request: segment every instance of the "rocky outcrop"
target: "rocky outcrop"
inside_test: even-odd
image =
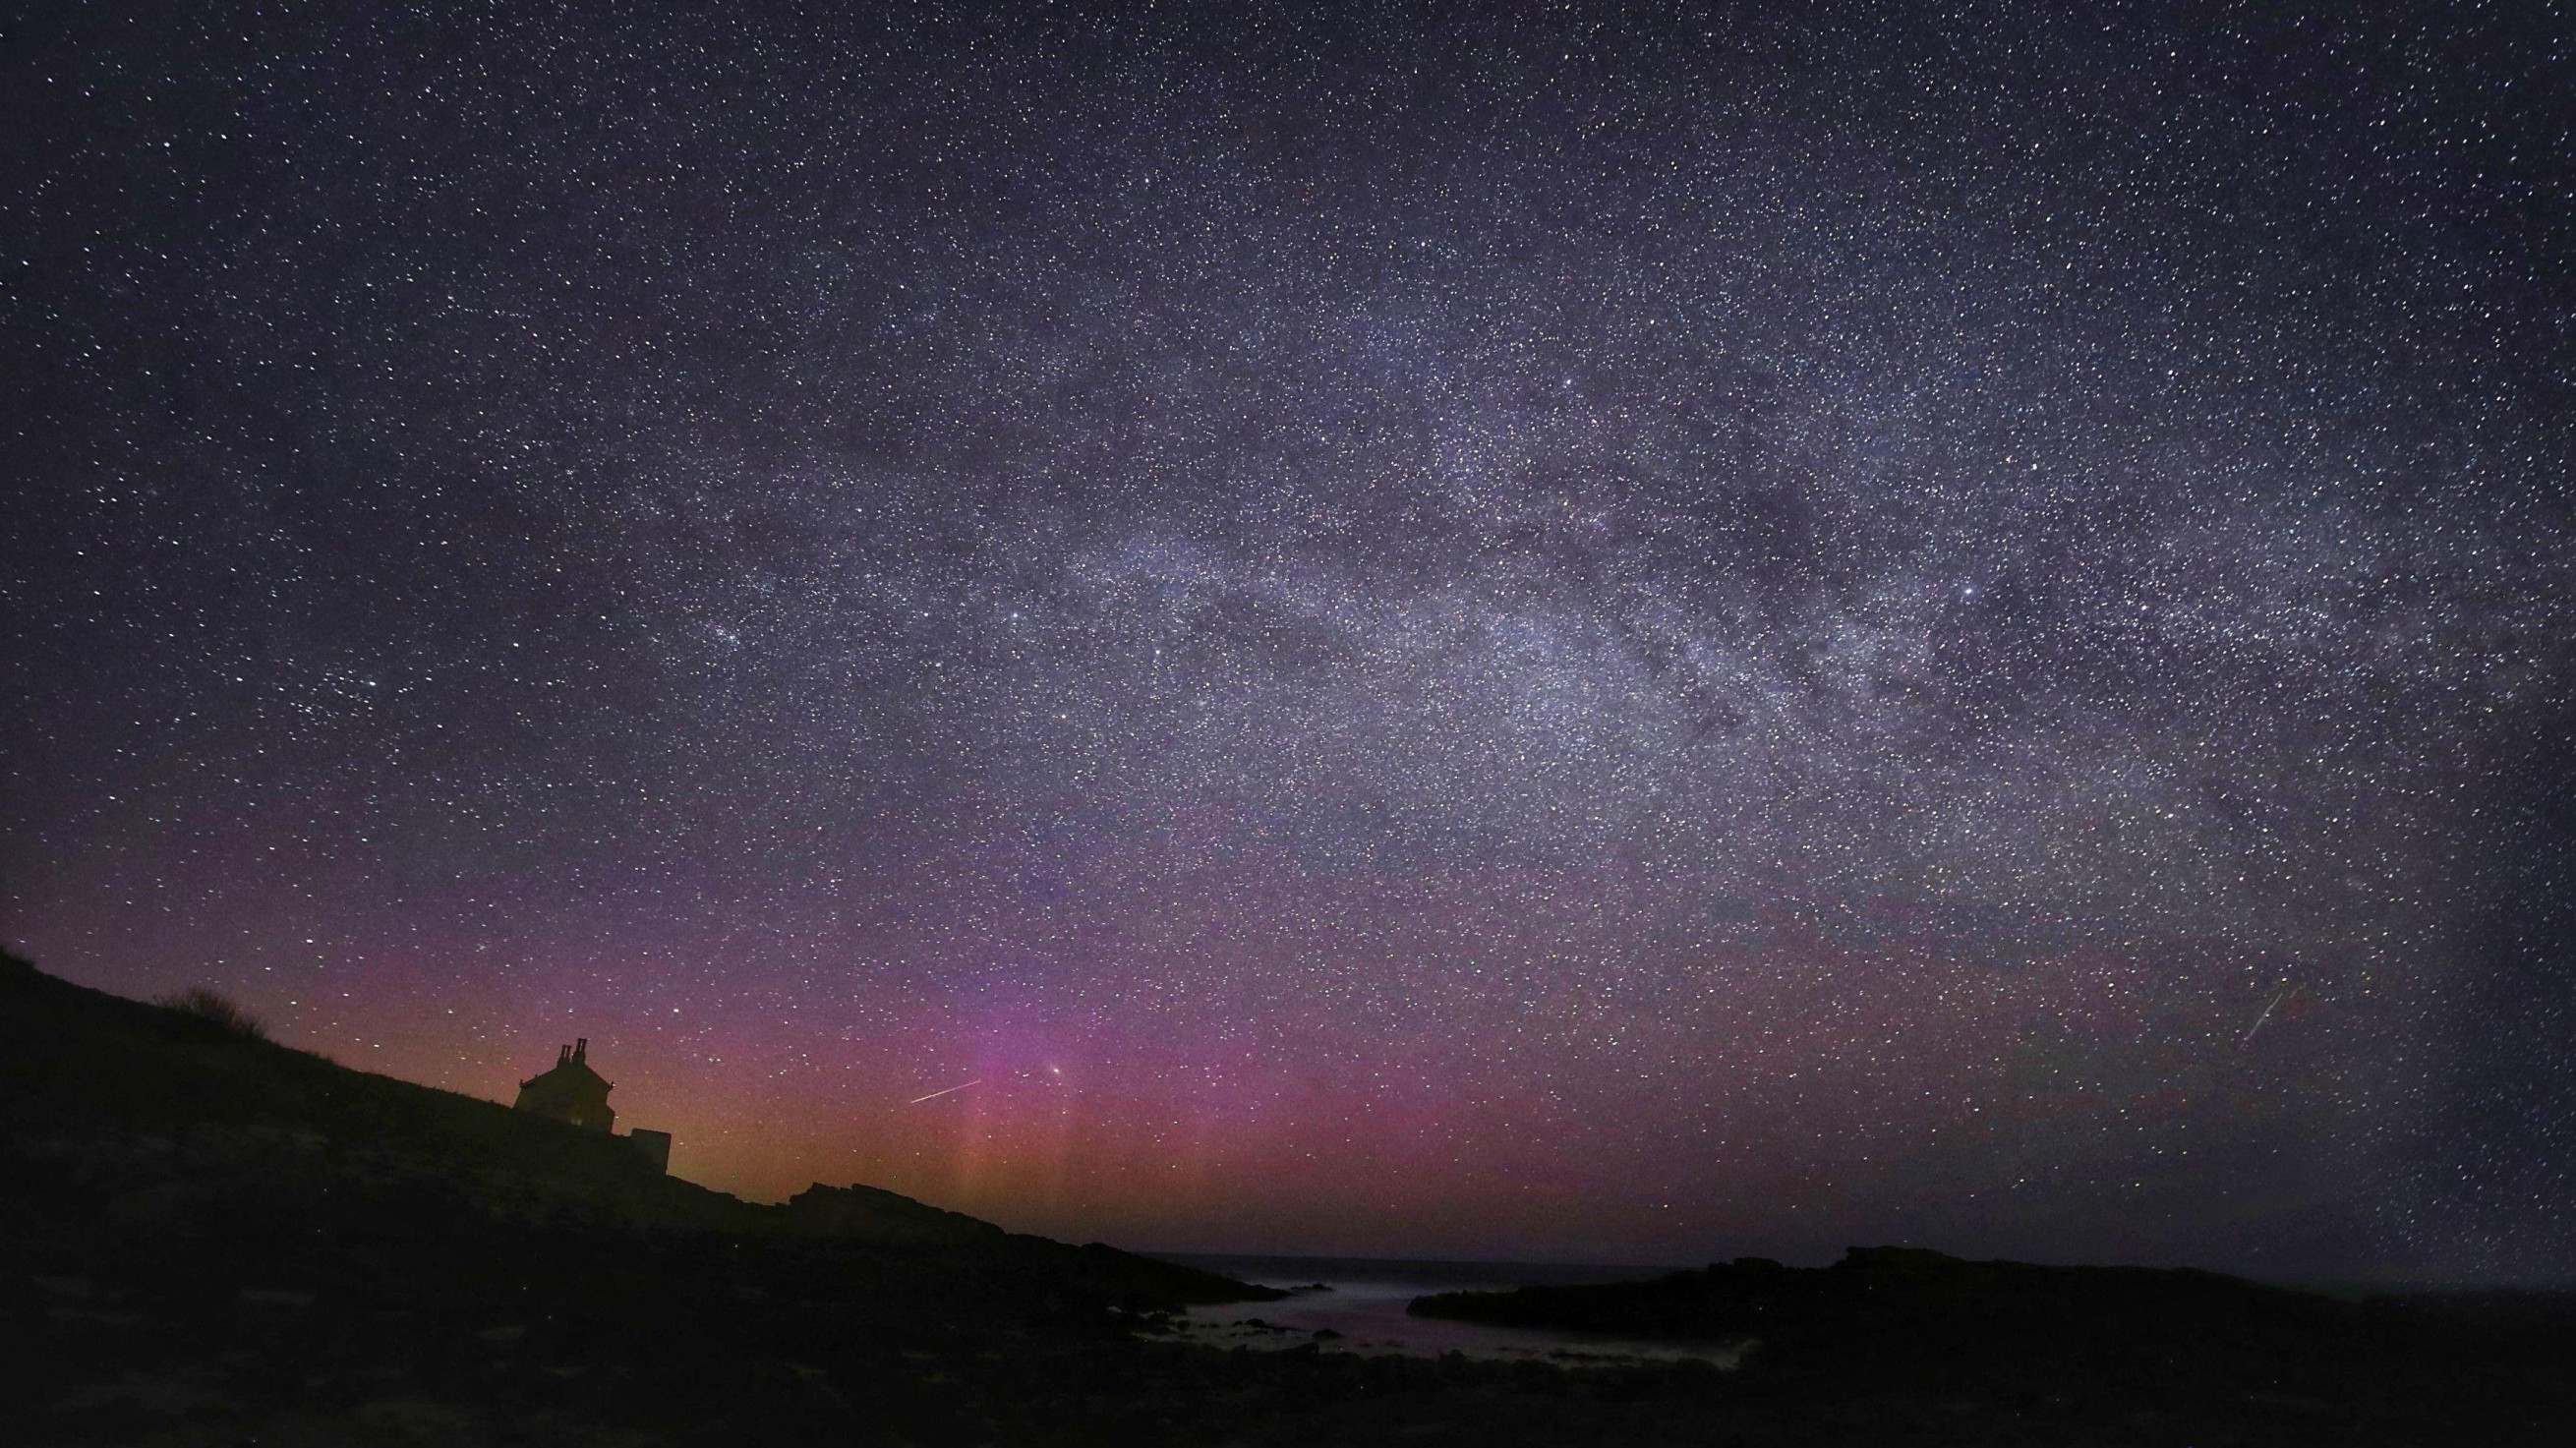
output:
[[[1756,1362],[1778,1374],[1818,1373],[1851,1382],[1906,1386],[1974,1381],[2097,1386],[2125,1382],[2143,1368],[2220,1391],[2244,1391],[2294,1377],[2325,1343],[2368,1341],[2374,1330],[2359,1305],[2197,1270],[2051,1266],[2005,1261],[1970,1261],[1922,1248],[1855,1247],[1831,1267],[1803,1270],[1752,1257],[1641,1282],[1444,1294],[1414,1300],[1412,1314],[1500,1324],[1674,1339],[1757,1341]]]
[[[789,1229],[802,1233],[871,1242],[965,1244],[996,1241],[1006,1234],[998,1226],[963,1214],[934,1207],[890,1191],[859,1184],[837,1187],[817,1183],[791,1198],[783,1209]]]

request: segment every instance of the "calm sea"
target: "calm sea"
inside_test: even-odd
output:
[[[1726,1343],[1685,1344],[1484,1325],[1408,1316],[1406,1306],[1416,1296],[1453,1291],[1648,1279],[1675,1268],[1565,1264],[1490,1263],[1164,1253],[1155,1255],[1265,1286],[1293,1289],[1323,1283],[1330,1291],[1306,1291],[1280,1301],[1224,1304],[1191,1309],[1180,1335],[1209,1345],[1277,1351],[1312,1343],[1326,1351],[1437,1356],[1451,1352],[1482,1359],[1549,1361],[1567,1365],[1695,1359],[1733,1367],[1741,1347]]]

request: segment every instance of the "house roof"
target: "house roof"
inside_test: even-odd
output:
[[[551,1088],[569,1091],[586,1091],[594,1089],[603,1094],[612,1089],[611,1084],[580,1060],[566,1059],[560,1061],[548,1070],[520,1083],[522,1090],[536,1088],[542,1083]]]

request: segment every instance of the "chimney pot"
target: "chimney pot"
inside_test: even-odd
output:
[[[577,1038],[573,1051],[572,1059],[576,1062],[583,1062],[586,1057],[587,1038]]]

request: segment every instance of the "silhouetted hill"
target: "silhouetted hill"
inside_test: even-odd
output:
[[[0,1084],[10,1152],[48,1164],[101,1214],[158,1232],[192,1234],[229,1215],[275,1223],[368,1200],[415,1217],[427,1208],[504,1223],[773,1234],[909,1244],[984,1244],[1027,1252],[1060,1251],[1068,1269],[1097,1276],[1104,1258],[1035,1237],[1009,1237],[994,1224],[865,1185],[816,1185],[782,1207],[750,1203],[643,1166],[623,1141],[452,1092],[347,1068],[197,1011],[128,1000],[57,979],[12,955],[0,970]],[[1274,1293],[1179,1265],[1133,1256],[1125,1265],[1141,1298],[1164,1303],[1266,1299]]]
[[[1969,1261],[1917,1247],[1852,1248],[1832,1267],[1799,1270],[1754,1257],[1638,1282],[1437,1294],[1410,1303],[1413,1314],[1495,1324],[1671,1339],[1755,1341],[1751,1367],[1776,1380],[1811,1379],[1843,1391],[1974,1389],[2028,1399],[2075,1394],[2181,1394],[2224,1402],[2268,1395],[2290,1401],[2380,1402],[2394,1419],[2420,1407],[2427,1393],[2481,1405],[2538,1402],[2576,1422],[2576,1391],[2550,1391],[2560,1354],[2576,1343],[2576,1303],[2563,1294],[2502,1294],[2481,1304],[2338,1299],[2204,1271]]]
[[[339,1066],[319,1056],[250,1038],[193,1014],[107,995],[41,974],[21,964],[0,980],[0,1077],[11,1148],[57,1167],[104,1211],[170,1219],[170,1229],[186,1231],[205,1210],[292,1211],[322,1189],[380,1194],[415,1191],[455,1198],[457,1208],[504,1220],[602,1219],[637,1225],[758,1230],[761,1208],[650,1170],[616,1139],[512,1112],[499,1104]]]
[[[2028,1347],[2055,1355],[2090,1347],[2079,1327],[2098,1318],[2117,1319],[2125,1332],[2152,1333],[2169,1324],[2189,1323],[2196,1346],[2254,1326],[2305,1332],[2343,1325],[2353,1314],[2348,1303],[2198,1270],[2042,1266],[2004,1261],[1970,1262],[1935,1251],[1903,1247],[1854,1248],[1828,1269],[1795,1269],[1754,1257],[1642,1281],[1443,1294],[1416,1299],[1409,1310],[1418,1315],[1507,1324],[1682,1338],[1759,1337],[1776,1345],[1792,1333],[1815,1328],[1848,1342],[1854,1333],[1929,1333],[1950,1341],[2008,1333],[2038,1336]]]
[[[1276,1295],[1178,1264],[1006,1234],[998,1226],[869,1186],[815,1186],[782,1207],[750,1203],[653,1170],[619,1139],[513,1111],[497,1103],[340,1066],[198,1012],[128,1000],[56,979],[13,957],[0,971],[0,1117],[8,1126],[0,1148],[25,1165],[28,1183],[50,1185],[52,1216],[178,1242],[252,1228],[264,1234],[354,1222],[471,1224],[621,1232],[712,1232],[904,1246],[976,1246],[1153,1306]]]
[[[0,1360],[13,1380],[0,1400],[0,1441],[34,1445],[419,1443],[594,1448],[692,1444],[1352,1444],[1593,1445],[1920,1443],[2560,1443],[2571,1417],[2564,1298],[2337,1305],[2200,1274],[2099,1273],[1878,1252],[1814,1273],[1748,1263],[1646,1283],[1445,1299],[1428,1310],[1641,1332],[1760,1337],[1751,1368],[1726,1374],[1701,1363],[1587,1368],[1361,1357],[1318,1349],[1235,1355],[1138,1335],[1175,1305],[1273,1294],[1184,1266],[1029,1237],[867,1186],[814,1187],[783,1206],[757,1205],[657,1174],[620,1143],[469,1098],[353,1070],[263,1040],[209,1002],[189,1011],[122,1001],[0,958]]]

